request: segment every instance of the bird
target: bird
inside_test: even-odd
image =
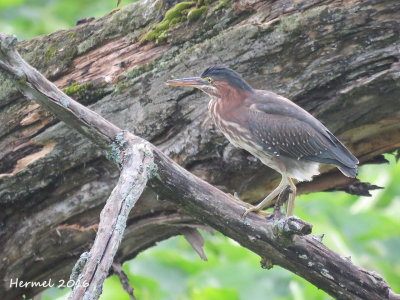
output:
[[[216,126],[235,147],[244,149],[260,160],[264,164],[280,173],[282,177],[278,186],[257,205],[249,208],[244,212],[243,217],[252,212],[260,212],[263,208],[271,206],[275,198],[289,186],[291,188],[286,207],[286,216],[292,216],[294,211],[294,203],[296,195],[296,186],[294,182],[311,181],[313,176],[319,175],[319,165],[322,163],[336,166],[346,177],[356,178],[359,161],[321,122],[305,110],[290,100],[271,91],[255,89],[248,84],[239,73],[226,67],[217,65],[209,67],[198,77],[169,80],[165,83],[169,86],[182,86],[200,89],[210,97],[208,108],[209,113]]]

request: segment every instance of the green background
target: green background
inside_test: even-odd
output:
[[[38,35],[48,34],[61,29],[66,29],[74,26],[79,19],[93,17],[99,17],[106,14],[116,7],[118,0],[25,0],[0,0],[0,31],[4,33],[9,33],[16,34],[19,39],[28,39]],[[121,0],[120,7],[135,1]]]
[[[202,232],[206,241],[204,249],[209,262],[202,261],[183,237],[171,238],[142,253],[135,259],[124,264],[123,269],[127,272],[136,297],[141,300],[172,299],[184,300],[188,299],[201,300],[223,300],[294,299],[298,300],[319,299],[334,299],[298,276],[277,266],[270,270],[265,270],[260,267],[260,258],[235,242],[218,233],[214,235]],[[373,270],[381,274],[396,292],[400,292],[400,184],[400,164],[396,164],[394,155],[385,155],[391,164],[383,165],[368,165],[361,167],[359,178],[363,181],[367,181],[386,188],[372,192],[373,197],[355,197],[342,192],[315,193],[298,197],[296,201],[295,214],[301,218],[313,224],[313,234],[326,234],[322,242],[328,247],[344,256],[351,257],[352,262],[369,270]],[[129,299],[122,289],[119,279],[113,276],[106,280],[102,299]],[[55,289],[47,290],[44,299],[53,299]]]
[[[124,268],[135,291],[135,295],[139,300],[176,299],[180,300],[191,299],[227,300],[248,299],[332,299],[330,297],[301,278],[277,266],[270,270],[261,270],[258,256],[218,233],[212,235],[203,232],[208,262],[202,262],[183,237],[171,238],[146,251],[133,260],[124,264]],[[324,244],[346,257],[351,256],[352,262],[369,270],[375,270],[384,277],[396,292],[400,291],[400,165],[396,163],[393,155],[385,155],[391,165],[370,165],[361,167],[359,178],[386,188],[373,192],[373,197],[356,197],[341,192],[329,193],[316,193],[299,197],[296,201],[295,214],[313,224],[313,234],[325,234]],[[16,34],[21,40],[75,26],[77,19],[102,16],[116,7],[117,0],[0,0],[0,32]],[[114,275],[105,281],[102,299],[129,299],[128,295],[123,291],[118,279]],[[52,288],[45,291],[42,300],[65,299],[69,290]],[[121,7],[133,1],[122,0]]]

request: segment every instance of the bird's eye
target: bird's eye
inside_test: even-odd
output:
[[[206,81],[210,83],[214,82],[212,81],[214,80],[210,77],[205,78]]]

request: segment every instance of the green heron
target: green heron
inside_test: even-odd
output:
[[[259,159],[266,165],[279,172],[282,176],[280,184],[262,201],[256,206],[246,210],[244,216],[253,211],[258,211],[271,205],[275,197],[289,186],[292,190],[287,203],[287,216],[293,215],[296,187],[293,180],[302,181],[310,181],[314,175],[319,174],[319,163],[335,165],[344,175],[354,178],[357,174],[358,160],[323,124],[306,111],[286,98],[269,91],[253,89],[238,73],[225,67],[215,66],[206,69],[200,77],[171,80],[167,81],[167,85],[174,86],[188,86],[200,89],[211,97],[208,107],[211,116],[216,125],[233,145],[246,150]]]

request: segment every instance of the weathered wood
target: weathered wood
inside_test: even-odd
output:
[[[141,195],[147,184],[148,173],[153,161],[151,153],[147,148],[145,143],[135,143],[135,139],[121,136],[119,140],[124,143],[121,147],[122,169],[119,180],[108,199],[104,208],[100,216],[99,229],[92,247],[81,270],[75,270],[71,277],[75,283],[73,290],[69,297],[70,300],[91,299],[97,300],[100,297],[104,280],[108,277],[109,270],[112,264],[122,239],[127,223],[128,216],[131,210]]]
[[[78,88],[73,86],[68,90],[74,97],[118,126],[131,131],[155,144],[177,162],[195,174],[226,191],[237,191],[242,199],[254,201],[263,197],[274,184],[275,175],[246,153],[232,148],[206,117],[206,98],[198,92],[164,87],[163,82],[170,78],[201,73],[204,65],[224,64],[237,70],[255,87],[273,90],[292,99],[321,119],[364,163],[380,154],[400,147],[400,121],[399,1],[302,1],[277,1],[272,3],[259,1],[239,1],[217,10],[218,2],[212,4],[206,14],[195,22],[184,22],[171,29],[166,43],[139,43],[142,37],[162,18],[169,7],[162,1],[133,4],[102,18],[75,28],[19,43],[18,47],[24,58],[61,88],[65,88],[72,82],[87,83]],[[81,252],[89,248],[93,240],[100,210],[116,183],[118,169],[105,160],[98,148],[60,123],[36,104],[21,97],[10,80],[1,72],[0,77],[0,248],[1,272],[5,283],[11,278],[34,281],[68,278],[71,269]],[[180,233],[185,226],[200,223],[169,202],[157,200],[153,191],[147,189],[130,218],[124,241],[118,253],[118,260],[125,261],[158,241]],[[299,191],[323,190],[348,185],[349,181],[334,171],[322,175],[311,183],[299,187]],[[8,291],[4,284],[0,289],[0,295],[14,298],[24,293],[31,295],[41,288]]]
[[[76,128],[105,151],[110,160],[122,169],[117,185],[113,190],[100,216],[99,230],[90,252],[83,253],[72,271],[71,278],[76,283],[68,299],[72,300],[87,299],[98,299],[102,291],[102,285],[110,269],[124,233],[129,212],[144,190],[147,183],[161,196],[175,202],[187,212],[206,224],[212,226],[262,257],[265,266],[271,268],[275,263],[305,278],[334,297],[345,299],[389,299],[389,297],[398,297],[380,275],[365,270],[350,263],[347,259],[331,250],[312,238],[303,236],[311,233],[311,225],[294,216],[286,218],[278,214],[279,209],[289,192],[288,188],[279,197],[272,216],[266,219],[255,214],[244,217],[247,206],[222,192],[184,169],[148,142],[128,132],[124,132],[95,113],[71,99],[56,88],[34,69],[25,63],[14,48],[15,38],[0,34],[0,67],[7,71],[25,97],[29,99],[33,98],[74,128]]]
[[[17,39],[13,36],[6,36],[0,32],[0,68],[8,72],[10,78],[27,99],[38,102],[57,117],[95,143],[115,165],[121,168],[118,182],[109,197],[100,215],[100,220],[95,241],[89,252],[84,252],[73,268],[70,279],[73,284],[73,290],[68,299],[74,300],[87,299],[98,299],[102,291],[102,286],[112,264],[124,234],[129,213],[143,192],[147,185],[149,169],[152,165],[152,155],[146,143],[129,133],[123,131],[94,112],[88,109],[65,94],[45,78],[38,71],[27,64],[15,49]],[[17,281],[13,277],[11,281]]]

